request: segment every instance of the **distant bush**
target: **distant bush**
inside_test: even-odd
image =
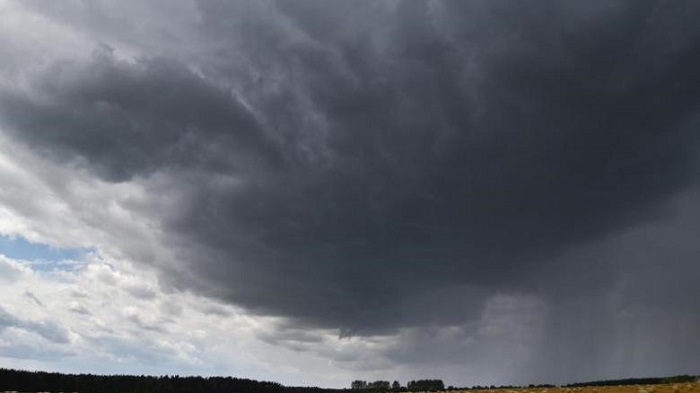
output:
[[[444,382],[439,379],[426,379],[413,381],[408,382],[407,387],[408,390],[413,392],[418,391],[432,391],[445,390]]]

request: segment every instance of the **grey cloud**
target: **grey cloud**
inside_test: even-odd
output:
[[[595,376],[602,378],[613,378],[620,375],[638,375],[690,373],[700,365],[700,352],[695,332],[700,331],[700,319],[693,310],[698,308],[696,285],[692,277],[697,276],[696,257],[700,252],[696,242],[690,241],[688,236],[698,231],[697,187],[669,200],[667,207],[667,220],[643,224],[591,246],[574,248],[549,263],[536,286],[540,297],[547,300],[549,311],[542,333],[546,338],[536,353],[539,366],[530,370],[530,378],[553,381],[553,374],[561,382],[586,379]]]
[[[145,286],[141,285],[128,285],[125,289],[129,294],[135,298],[142,300],[151,300],[155,298],[156,294],[154,290]]]
[[[0,309],[0,326],[4,327],[8,327],[13,326],[19,323],[19,320],[15,317],[7,312],[3,309]]]
[[[38,360],[59,360],[76,354],[65,348],[47,348],[43,345],[36,345],[25,343],[13,343],[10,345],[6,345],[0,346],[0,355],[7,358]]]
[[[298,351],[306,351],[316,347],[316,345],[323,342],[323,338],[321,333],[314,331],[310,331],[306,326],[294,326],[294,324],[285,323],[281,326],[277,325],[273,330],[267,331],[261,331],[256,334],[256,337],[265,342],[275,345],[280,345]]]
[[[183,311],[183,307],[176,303],[167,301],[162,303],[161,304],[160,308],[166,315],[175,317],[181,315]]]
[[[533,382],[533,367],[548,367],[540,363],[543,359],[539,355],[540,346],[548,341],[544,327],[548,321],[549,307],[545,301],[529,295],[502,295],[498,294],[487,299],[480,309],[477,317],[467,323],[451,326],[438,326],[403,329],[393,343],[382,348],[381,354],[395,364],[407,365],[409,370],[406,377],[415,379],[414,375],[446,375],[446,380],[467,381],[471,384],[492,384],[496,382],[504,384],[521,384],[528,381]],[[459,370],[449,370],[452,366]]]
[[[0,307],[0,330],[3,330],[7,328],[18,328],[38,335],[54,343],[61,344],[66,344],[70,342],[70,335],[68,329],[49,321],[41,321],[25,320],[7,312],[4,308]]]
[[[162,323],[150,323],[143,320],[139,315],[132,314],[124,317],[129,321],[135,325],[140,329],[150,331],[162,333],[166,333],[167,331]]]
[[[82,305],[78,303],[70,305],[68,309],[72,312],[80,315],[91,316],[93,315],[91,311],[89,309]]]
[[[213,315],[221,317],[226,317],[231,315],[232,311],[218,305],[212,304],[204,307],[200,310],[206,315]]]
[[[170,348],[164,347],[152,341],[143,342],[131,339],[124,339],[112,336],[106,336],[92,341],[92,344],[99,348],[104,349],[104,353],[108,353],[111,358],[120,361],[132,362],[141,366],[166,365],[173,362],[173,359],[177,359],[177,354]]]
[[[176,202],[172,210],[154,207],[168,246],[178,258],[169,266],[159,265],[166,283],[229,301],[256,313],[286,317],[301,325],[338,329],[343,336],[397,334],[402,328],[459,326],[467,338],[484,305],[497,294],[533,294],[561,316],[561,321],[545,318],[541,331],[563,347],[575,337],[572,350],[587,348],[590,365],[605,355],[599,352],[615,339],[604,327],[619,325],[618,308],[608,306],[624,281],[625,301],[649,300],[638,315],[644,321],[653,306],[681,316],[697,309],[698,290],[683,279],[697,272],[697,250],[687,236],[649,239],[623,236],[647,225],[675,225],[670,207],[677,196],[697,185],[700,85],[700,6],[694,2],[522,2],[518,1],[352,2],[317,1],[235,2],[196,1],[201,22],[193,43],[203,42],[202,56],[192,61],[145,54],[129,62],[103,48],[89,62],[57,62],[29,88],[0,90],[0,122],[16,138],[62,161],[77,162],[109,182],[160,175],[159,181],[145,182],[154,199],[164,194]],[[522,354],[548,365],[563,364],[562,352],[542,348]],[[653,253],[655,243],[674,244],[674,262],[659,268],[663,255]],[[396,362],[416,355],[406,346],[386,355]],[[642,283],[661,271],[675,278],[658,280],[646,294]],[[645,250],[656,258],[629,258],[630,249]],[[666,364],[698,363],[687,353]],[[273,340],[295,339],[297,332],[281,330]],[[578,310],[590,317],[581,328],[574,328]],[[576,375],[600,375],[602,369],[591,365]],[[653,339],[667,328],[639,335]],[[429,341],[417,334],[415,349]]]
[[[132,307],[128,307],[122,311],[123,318],[139,328],[144,330],[162,333],[166,333],[167,331],[166,324],[172,320],[161,318],[155,318],[144,315],[137,309]]]
[[[457,299],[479,305],[485,291],[528,288],[553,258],[572,246],[590,243],[644,222],[662,219],[665,200],[696,181],[698,93],[695,88],[698,30],[683,23],[698,7],[653,6],[646,4],[592,5],[579,11],[552,1],[527,10],[513,3],[442,3],[431,9],[425,4],[400,2],[395,9],[374,7],[377,23],[364,30],[352,28],[355,13],[316,4],[281,6],[278,17],[261,17],[253,23],[227,24],[239,10],[204,1],[201,8],[212,35],[257,37],[241,45],[250,52],[250,66],[263,74],[250,91],[274,89],[279,96],[263,97],[253,91],[250,103],[272,124],[279,124],[311,152],[312,161],[295,161],[274,175],[263,173],[234,189],[217,192],[202,179],[203,193],[189,194],[180,215],[171,218],[171,230],[201,246],[190,255],[213,293],[263,312],[302,318],[321,325],[345,327],[348,331],[425,323],[415,316],[415,310],[441,310],[429,322],[450,323],[469,315],[467,306],[455,314],[452,307],[415,307],[438,288],[473,288]],[[568,259],[572,270],[595,262],[597,275],[613,281],[618,271],[607,263]],[[286,16],[299,30],[277,29]],[[318,34],[324,24],[338,27],[332,34]],[[318,135],[313,142],[305,141],[310,128]],[[310,115],[324,120],[307,123]]]
[[[2,118],[7,130],[14,131],[30,145],[40,147],[50,145],[49,152],[61,160],[84,162],[106,180],[119,181],[166,166],[179,164],[212,170],[239,171],[245,156],[264,164],[277,160],[274,144],[259,132],[254,118],[230,92],[206,81],[178,62],[165,59],[137,60],[131,63],[115,59],[110,48],[104,47],[96,50],[88,64],[72,61],[59,61],[37,79],[30,91],[6,90],[0,98],[3,107]]]
[[[7,282],[11,283],[16,280],[22,275],[22,271],[19,266],[14,263],[3,255],[0,255],[0,281]]]
[[[33,292],[29,291],[25,291],[24,295],[28,298],[30,299],[36,304],[41,307],[44,307],[44,305],[41,301]]]

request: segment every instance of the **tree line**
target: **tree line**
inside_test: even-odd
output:
[[[258,381],[247,379],[229,377],[169,376],[100,375],[86,374],[68,374],[34,371],[24,371],[0,368],[0,391],[41,392],[117,393],[263,393],[337,393],[341,391],[334,389],[325,389],[314,387],[288,387],[276,382]]]

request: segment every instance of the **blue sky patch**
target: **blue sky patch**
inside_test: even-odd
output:
[[[81,258],[87,250],[80,248],[59,248],[40,243],[33,243],[21,237],[0,236],[0,254],[12,259],[25,261],[36,262],[36,264],[31,264],[36,268],[42,270],[52,270],[56,268],[67,268],[58,262],[66,260],[77,260]]]

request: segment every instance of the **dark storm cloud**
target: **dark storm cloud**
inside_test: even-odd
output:
[[[259,130],[253,115],[229,92],[206,81],[176,61],[164,59],[145,59],[129,63],[116,60],[108,46],[95,50],[90,62],[86,64],[70,61],[58,62],[33,82],[32,94],[20,91],[5,91],[0,100],[5,124],[31,145],[39,147],[49,146],[49,152],[64,160],[81,159],[101,176],[109,181],[120,181],[170,165],[184,165],[214,171],[240,171],[239,163],[247,158],[263,166],[277,160],[274,144]],[[218,151],[222,146],[226,146],[225,151]]]
[[[162,219],[168,242],[184,264],[167,277],[177,286],[194,288],[262,313],[289,317],[318,326],[340,328],[347,334],[367,334],[403,326],[457,324],[475,317],[482,301],[497,292],[530,291],[544,277],[564,272],[596,271],[574,285],[594,276],[604,289],[621,276],[620,265],[562,254],[663,216],[665,201],[696,182],[700,96],[700,48],[699,5],[689,2],[537,2],[332,2],[304,1],[271,3],[200,1],[201,33],[211,51],[190,64],[168,58],[119,61],[107,50],[100,50],[89,62],[57,62],[31,88],[4,89],[0,95],[0,120],[14,136],[57,157],[82,163],[104,179],[117,181],[166,172],[170,181],[152,188],[177,196],[179,204]]]

